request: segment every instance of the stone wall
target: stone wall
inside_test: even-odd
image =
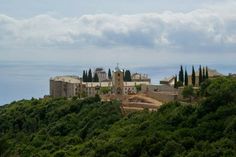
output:
[[[63,85],[62,87],[62,81],[58,81],[50,80],[50,96],[55,97],[61,97],[62,95],[62,89]]]
[[[173,86],[165,85],[143,85],[145,84],[141,85],[141,92],[144,93],[152,91],[152,92],[156,91],[154,92],[177,92],[178,90],[179,89],[175,89]]]
[[[79,84],[77,83],[71,83],[60,81],[50,80],[50,96],[55,97],[53,98],[60,97],[69,97],[78,96],[79,92],[78,93]]]
[[[177,92],[158,92],[150,91],[146,93],[147,95],[148,96],[159,101],[164,102],[168,102],[177,100],[178,95]]]

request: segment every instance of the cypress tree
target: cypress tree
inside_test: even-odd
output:
[[[124,81],[128,81],[127,80],[126,72],[127,73],[126,71],[128,70],[123,71],[124,73],[123,72],[124,77]]]
[[[185,86],[188,86],[188,74],[186,68],[185,71]]]
[[[112,79],[111,71],[109,67],[108,74],[108,79],[112,80],[110,79]]]
[[[174,82],[174,88],[178,88],[177,83],[177,75],[175,75]]]
[[[184,82],[184,73],[182,65],[181,66],[181,82]]]
[[[196,78],[194,66],[192,66],[192,85],[195,86],[195,83],[196,79],[195,81]]]
[[[123,80],[126,81],[125,72],[124,68],[123,71]]]
[[[88,76],[88,82],[92,82],[93,81],[92,77],[92,73],[91,69],[89,69]]]
[[[209,77],[208,71],[208,67],[206,65],[206,79],[210,78]]]
[[[181,65],[179,73],[179,81],[183,86],[184,78],[184,74],[182,65]]]
[[[129,70],[126,70],[124,76],[124,81],[131,81],[131,74]]]
[[[85,72],[85,82],[88,82],[88,78],[87,69]]]
[[[201,85],[202,81],[202,69],[200,64],[199,69],[199,87]]]
[[[82,79],[84,83],[85,81],[85,70],[83,70],[83,74]]]
[[[179,71],[178,80],[179,83],[181,83],[181,77],[180,79],[181,75],[181,71]]]
[[[205,71],[205,67],[203,67],[202,70],[202,81],[205,81],[206,77]]]
[[[94,74],[93,82],[99,82],[99,79],[97,73]]]
[[[127,79],[129,81],[131,81],[132,80],[131,75],[131,73],[129,69],[127,73],[128,74]]]

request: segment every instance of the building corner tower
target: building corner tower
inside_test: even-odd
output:
[[[122,70],[121,71],[118,65],[117,66],[113,72],[112,82],[113,84],[113,92],[118,95],[122,95],[123,93],[123,88],[124,84],[123,77],[124,79],[124,74]]]

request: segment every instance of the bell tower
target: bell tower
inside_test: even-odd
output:
[[[113,81],[113,92],[118,95],[122,95],[123,93],[123,89],[124,83],[123,83],[124,81],[123,80],[124,74],[122,70],[120,70],[119,65],[118,63],[117,66],[113,72],[112,83]]]

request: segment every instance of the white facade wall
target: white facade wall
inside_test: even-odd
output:
[[[106,72],[97,72],[98,78],[99,78],[99,82],[101,82],[107,80],[107,76]]]

